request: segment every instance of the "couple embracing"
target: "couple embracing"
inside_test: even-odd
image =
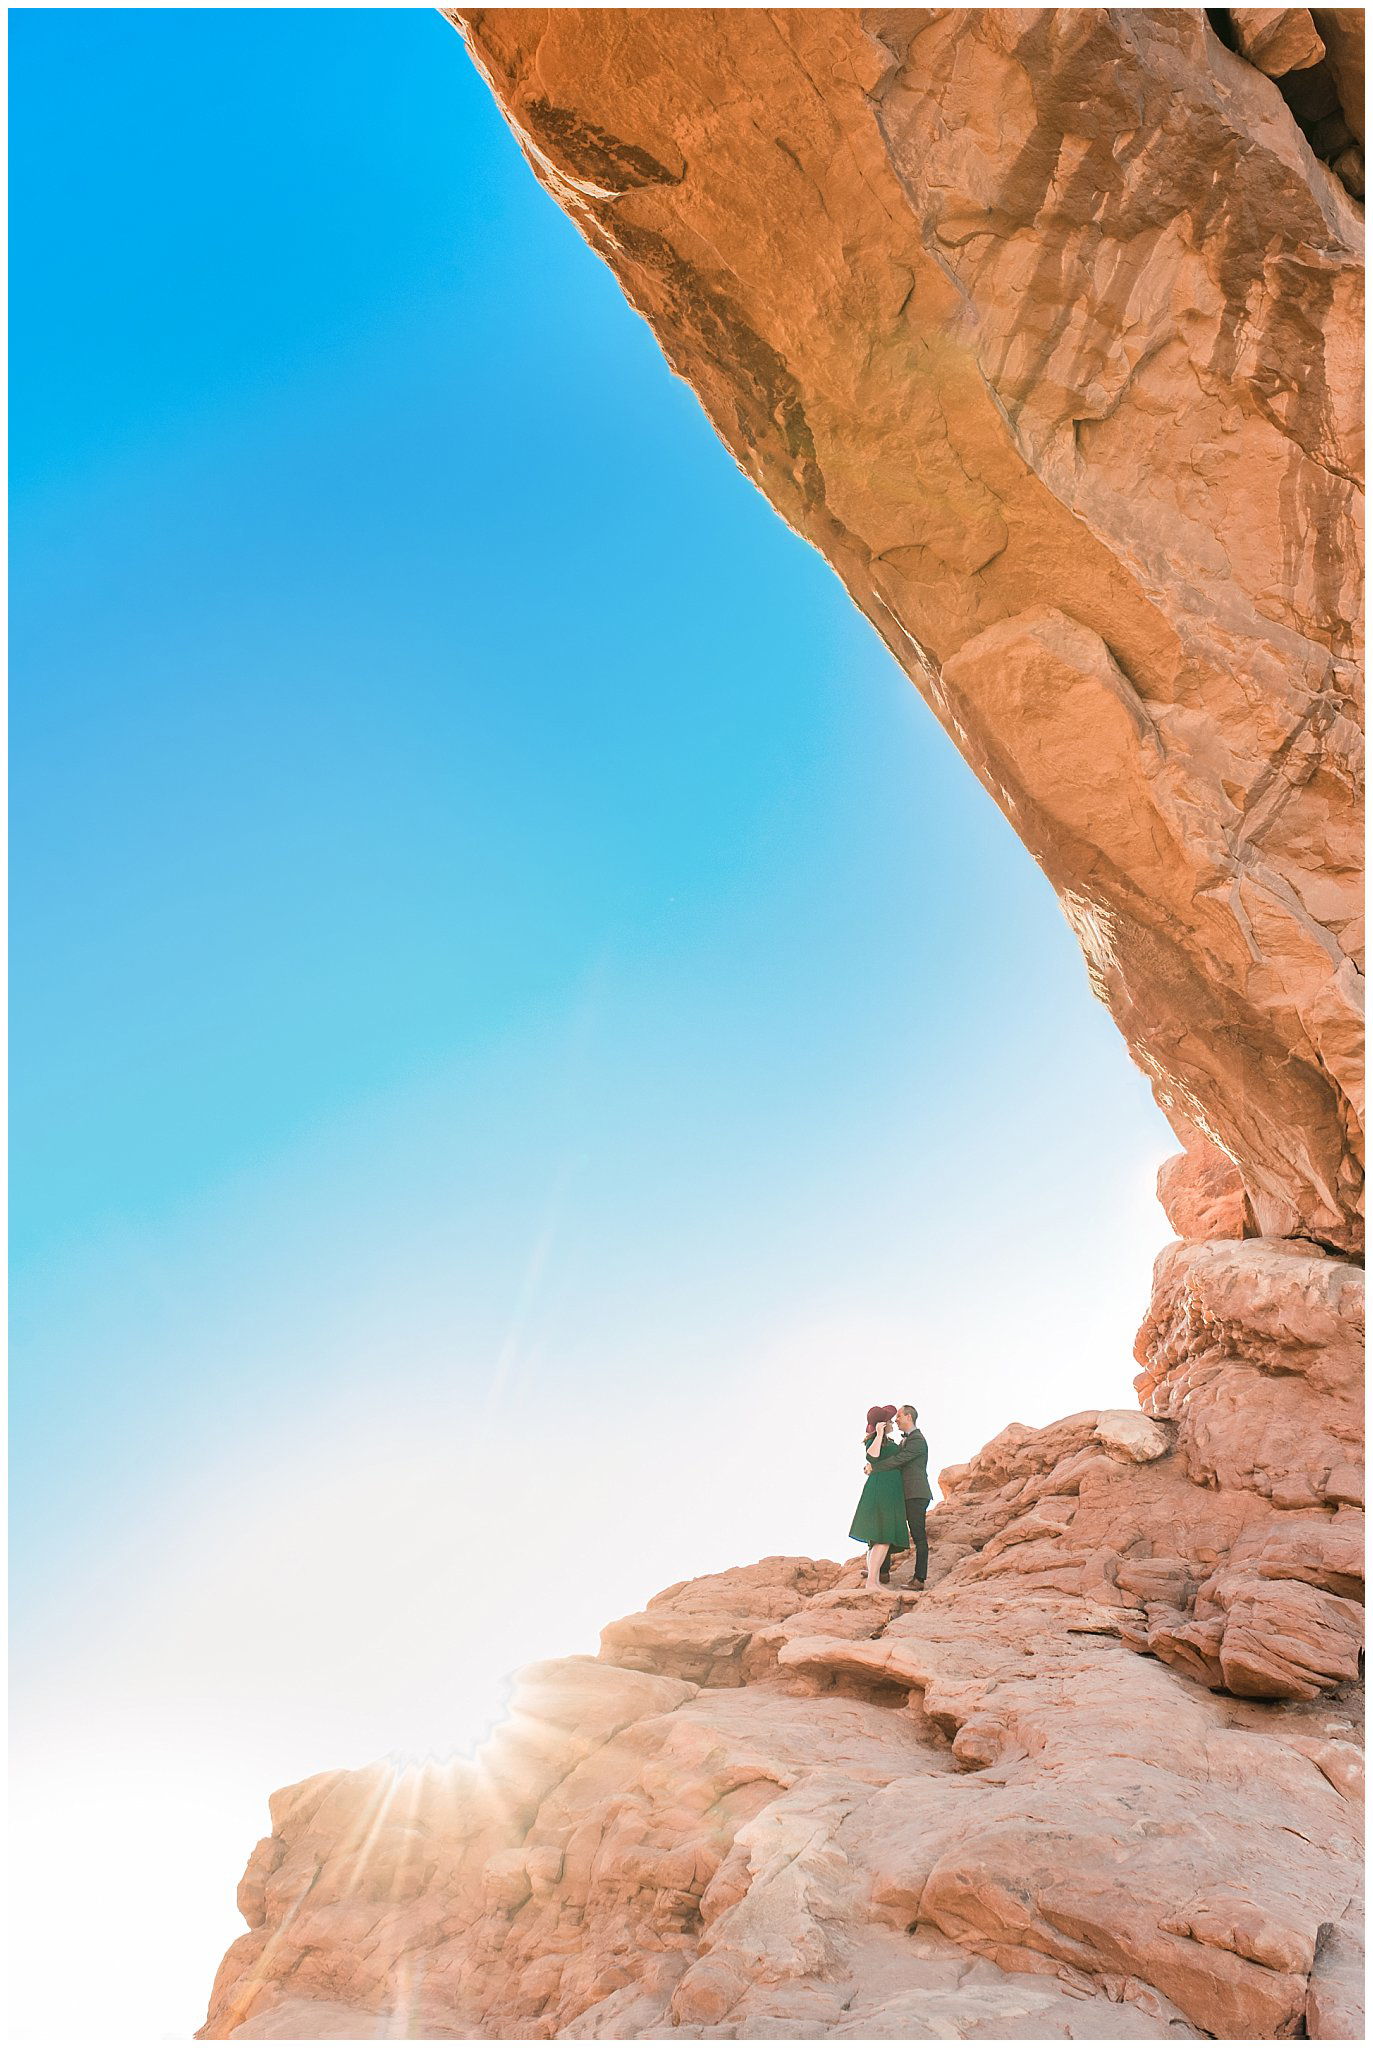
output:
[[[874,1591],[889,1581],[892,1554],[912,1546],[916,1554],[911,1586],[919,1587],[925,1584],[928,1554],[924,1519],[931,1495],[927,1474],[928,1445],[917,1425],[917,1411],[908,1404],[901,1407],[875,1406],[868,1411],[865,1435],[866,1479],[849,1536],[867,1545],[867,1589]],[[899,1439],[892,1437],[893,1422],[901,1433]]]

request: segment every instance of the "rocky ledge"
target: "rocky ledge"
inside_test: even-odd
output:
[[[926,1591],[863,1592],[860,1565],[784,1557],[673,1587],[605,1631],[600,1656],[541,1665],[522,1674],[511,1717],[473,1763],[324,1774],[278,1795],[238,1894],[249,1928],[222,1964],[202,2038],[1205,2038],[1361,2038],[1361,1509],[1356,1503],[1361,1272],[1281,1241],[1171,1247],[1139,1346],[1146,1411],[1085,1412],[1040,1430],[1012,1425],[966,1466],[942,1474]]]

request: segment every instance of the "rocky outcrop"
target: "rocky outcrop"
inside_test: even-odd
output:
[[[1360,1520],[1339,1476],[1356,1308],[1347,1268],[1268,1245],[1216,1247],[1219,1270],[1176,1285],[1177,1322],[1143,1337],[1151,1414],[1092,1411],[1040,1430],[1011,1426],[966,1467],[942,1475],[927,1590],[861,1591],[858,1567],[785,1558],[675,1587],[605,1631],[601,1654],[525,1673],[510,1720],[474,1765],[329,1774],[279,1796],[239,1896],[252,1930],[227,1955],[205,2037],[264,2038],[351,2033],[523,2038],[1357,2038],[1361,1776],[1356,1632],[1362,1586]],[[1178,1328],[1190,1314],[1206,1336],[1180,1373]],[[1250,1312],[1228,1319],[1246,1287]]]
[[[472,1765],[327,1774],[281,1794],[239,1892],[249,1930],[224,1959],[206,2038],[309,2038],[411,2034],[442,2038],[1359,2038],[1362,1535],[1359,1379],[1362,1273],[1289,1241],[1177,1244],[1162,1255],[1154,1308],[1139,1338],[1143,1409],[1082,1413],[1040,1430],[1012,1424],[968,1464],[942,1473],[927,1590],[863,1591],[859,1566],[789,1557],[675,1586],[604,1631],[600,1659],[571,1659],[524,1673],[511,1718]]]
[[[1228,9],[1235,45],[1249,62],[1273,79],[1316,66],[1325,58],[1326,50],[1310,11],[1305,9]]]
[[[250,1930],[228,1953],[214,1989],[205,2038],[1164,2038],[1361,2038],[1362,1271],[1288,1240],[1177,1243],[1160,1257],[1152,1310],[1139,1337],[1141,1409],[1080,1413],[1041,1430],[1011,1424],[968,1464],[941,1473],[927,1589],[862,1590],[860,1566],[789,1557],[675,1586],[604,1631],[600,1657],[544,1665],[524,1674],[511,1717],[476,1761],[416,1771],[331,1772],[279,1795],[238,1894]]]
[[[536,172],[612,269],[746,473],[831,562],[1053,882],[1101,994],[1185,1143],[1202,1133],[1238,1166],[1257,1234],[1306,1236],[1337,1250],[1361,1244],[1359,514],[1361,316],[1360,209],[1320,153],[1351,148],[1358,10],[1023,10],[613,11],[517,8],[453,13]]]
[[[1195,1131],[1185,1131],[1185,1150],[1167,1160],[1159,1172],[1157,1186],[1158,1200],[1179,1238],[1192,1240],[1243,1239],[1257,1235],[1256,1221],[1237,1167],[1221,1150]]]

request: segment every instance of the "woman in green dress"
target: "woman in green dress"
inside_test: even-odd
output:
[[[903,1479],[899,1468],[884,1463],[893,1450],[888,1433],[897,1411],[890,1405],[873,1407],[868,1411],[865,1438],[865,1458],[872,1468],[866,1480],[849,1534],[852,1539],[868,1545],[866,1590],[880,1591],[879,1573],[889,1555],[906,1547],[908,1538]]]

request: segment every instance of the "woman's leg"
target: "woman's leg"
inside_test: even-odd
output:
[[[879,1574],[890,1549],[889,1544],[876,1544],[869,1547],[868,1553],[866,1586],[868,1590],[880,1590]]]

